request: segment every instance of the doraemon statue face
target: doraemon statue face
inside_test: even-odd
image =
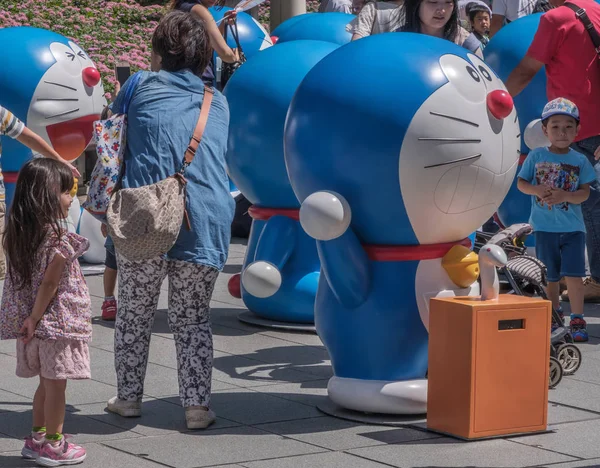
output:
[[[0,104],[10,109],[32,129],[52,145],[65,159],[72,160],[78,157],[86,148],[92,137],[93,121],[97,120],[106,102],[100,74],[91,59],[78,45],[59,34],[41,29],[26,27],[17,27],[0,30],[0,41],[3,45],[3,50],[0,54],[3,65],[0,70]],[[24,160],[15,161],[16,168],[3,158],[3,167],[7,170],[18,170]],[[10,156],[11,141],[5,141],[5,151]]]
[[[512,102],[499,78],[481,59],[448,41],[417,34],[398,33],[374,36],[354,42],[335,51],[314,67],[300,86],[289,109],[285,139],[286,161],[294,191],[301,201],[313,192],[329,189],[347,198],[352,211],[352,227],[363,243],[397,245],[435,244],[464,239],[494,213],[506,194],[514,177],[518,161],[520,140],[518,120]],[[356,64],[370,64],[357,74]]]

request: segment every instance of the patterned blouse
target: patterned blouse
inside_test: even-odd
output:
[[[14,287],[9,274],[6,278],[0,308],[0,339],[18,339],[20,329],[33,308],[38,290],[43,279],[46,269],[56,254],[63,256],[67,261],[56,295],[52,300],[34,332],[37,338],[48,340],[63,338],[87,342],[91,340],[92,329],[91,320],[91,302],[88,289],[78,259],[89,247],[88,240],[74,233],[64,233],[60,242],[51,230],[37,252],[37,267],[30,286],[17,291]]]

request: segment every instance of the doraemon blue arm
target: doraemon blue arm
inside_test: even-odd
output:
[[[502,82],[482,60],[453,43],[424,35],[401,33],[369,37],[338,49],[315,66],[300,85],[289,110],[285,134],[285,155],[290,181],[301,204],[300,221],[306,232],[316,240],[322,270],[315,305],[315,324],[331,357],[334,374],[327,388],[333,402],[353,410],[378,413],[417,414],[426,412],[429,299],[434,296],[479,295],[477,256],[468,250],[467,236],[492,215],[508,191],[517,166],[520,141],[517,114]],[[370,63],[368,84],[353,69],[355,63]]]
[[[106,102],[99,72],[87,54],[77,45],[62,35],[46,30],[28,27],[0,28],[0,42],[3,46],[0,74],[0,104],[8,108],[34,132],[39,135],[57,151],[65,160],[72,161],[82,154],[92,138],[93,122],[97,120]],[[2,167],[5,176],[7,205],[11,199],[17,172],[32,155],[26,147],[6,138],[3,142]]]

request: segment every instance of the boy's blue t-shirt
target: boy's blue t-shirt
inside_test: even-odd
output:
[[[573,192],[578,190],[581,184],[588,184],[596,180],[596,174],[591,164],[585,156],[571,149],[567,154],[556,154],[551,152],[546,148],[537,148],[529,153],[518,176],[533,185],[544,185],[563,190]],[[563,203],[549,207],[545,204],[541,204],[537,196],[532,196],[532,208],[529,222],[535,231],[550,232],[586,232],[580,204]]]

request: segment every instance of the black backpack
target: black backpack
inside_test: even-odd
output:
[[[231,227],[231,237],[248,238],[249,236],[252,220],[248,212],[249,209],[252,205],[244,195],[240,193],[235,198],[236,205],[234,218]]]

